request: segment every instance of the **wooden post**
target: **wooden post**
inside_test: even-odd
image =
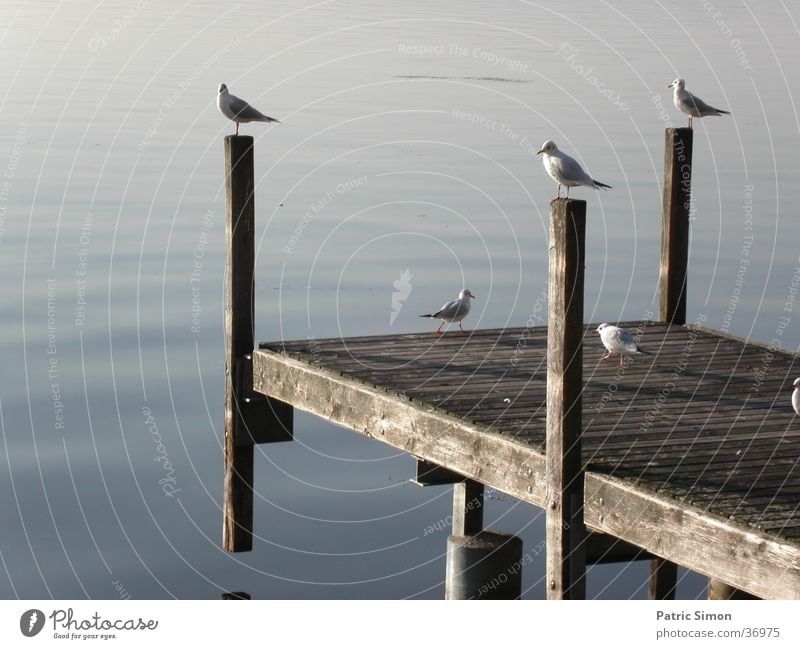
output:
[[[676,598],[677,578],[677,565],[667,560],[659,558],[651,559],[650,566],[650,573],[648,593],[648,599],[653,600],[673,600]]]
[[[452,533],[447,540],[447,551],[445,597],[449,600],[474,599],[518,599],[521,594],[522,540],[513,535],[483,529],[484,484],[468,479],[453,485],[453,514]]]
[[[665,136],[664,180],[662,214],[662,235],[659,284],[659,320],[676,325],[684,325],[686,321],[686,309],[690,218],[691,210],[691,190],[693,130],[689,128],[666,128]],[[649,593],[652,599],[674,599],[677,575],[677,566],[665,560],[655,559],[651,565]]]
[[[659,308],[660,320],[682,326],[686,321],[686,298],[689,240],[689,222],[691,210],[691,187],[693,130],[689,128],[666,128],[662,224],[662,237],[659,288],[660,300]]]
[[[738,589],[718,579],[709,578],[708,583],[708,600],[758,600],[760,598],[744,591]]]
[[[582,362],[586,202],[568,199],[553,199],[551,204],[548,305],[546,462],[547,504],[547,599],[585,599],[585,528],[583,522],[583,474],[580,437],[582,426],[581,398],[582,382]]]
[[[225,136],[226,212],[226,271],[225,348],[224,487],[223,546],[228,553],[252,550],[253,496],[253,442],[237,443],[237,430],[243,426],[239,402],[243,387],[239,385],[241,373],[236,371],[245,354],[251,354],[254,346],[254,267],[255,263],[254,230],[255,222],[253,140],[251,136],[232,136]]]
[[[468,479],[453,485],[453,511],[452,534],[456,536],[468,536],[476,534],[483,530],[483,509],[484,487],[481,483]]]

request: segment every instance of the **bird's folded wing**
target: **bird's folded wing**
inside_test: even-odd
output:
[[[441,309],[434,314],[435,316],[440,317],[440,316],[451,317],[456,314],[457,311],[460,304],[460,300],[453,300],[443,305]]]

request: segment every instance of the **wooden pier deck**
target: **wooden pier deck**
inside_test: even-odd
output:
[[[621,368],[616,358],[600,361],[605,351],[592,325],[587,325],[583,345],[582,419],[581,440],[585,471],[583,519],[588,531],[605,533],[757,596],[767,598],[800,598],[800,422],[790,406],[790,386],[800,370],[797,356],[696,327],[644,321],[622,324],[640,334],[640,345],[652,355],[632,357]],[[253,387],[256,391],[384,442],[458,474],[544,508],[546,501],[545,453],[547,378],[547,329],[540,327],[529,329],[477,330],[468,336],[417,334],[263,343],[253,354]]]

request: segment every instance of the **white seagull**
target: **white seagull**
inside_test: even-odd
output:
[[[628,331],[622,328],[607,323],[603,323],[597,327],[596,331],[600,334],[601,340],[608,353],[600,360],[604,360],[615,354],[620,354],[620,366],[622,366],[624,357],[639,354],[645,354],[649,355],[649,353],[639,348],[634,336]]]
[[[475,299],[475,296],[467,289],[463,289],[459,294],[458,299],[449,302],[445,304],[437,311],[432,313],[419,316],[437,319],[441,319],[442,322],[436,331],[436,335],[441,335],[441,328],[446,323],[458,322],[461,333],[466,334],[462,327],[461,322],[468,314],[470,310],[470,299]]]
[[[611,186],[592,179],[583,169],[575,159],[559,150],[557,146],[552,140],[547,140],[537,154],[543,154],[543,164],[546,171],[558,183],[556,198],[560,198],[560,189],[563,184],[567,189],[567,198],[569,198],[569,188],[576,186],[588,186],[597,189],[611,189]]]
[[[800,378],[796,378],[793,384],[794,389],[792,397],[792,404],[794,409],[796,413],[800,416]]]
[[[699,98],[693,95],[685,89],[685,80],[678,78],[667,86],[674,88],[673,97],[673,102],[677,109],[689,116],[688,128],[692,128],[692,119],[695,117],[701,118],[707,116],[720,116],[724,114],[730,114],[729,111],[718,109],[708,105]]]
[[[222,83],[219,87],[217,103],[219,110],[223,115],[236,123],[236,130],[235,134],[238,136],[239,124],[256,121],[263,122],[274,122],[281,123],[276,119],[265,115],[237,96],[230,94],[226,85]]]

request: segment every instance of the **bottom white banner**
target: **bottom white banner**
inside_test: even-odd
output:
[[[771,647],[798,646],[798,602],[620,601],[554,602],[538,601],[488,602],[386,601],[46,601],[15,601],[0,601],[0,640],[2,647],[69,646],[95,646],[95,642],[116,647],[184,647],[188,641],[206,647],[216,643],[257,641],[260,646],[309,647],[345,643],[348,649],[364,647],[387,649],[413,647],[443,640],[449,645],[475,646],[506,641],[536,643],[557,641],[569,645],[594,641],[613,648],[669,646]]]

